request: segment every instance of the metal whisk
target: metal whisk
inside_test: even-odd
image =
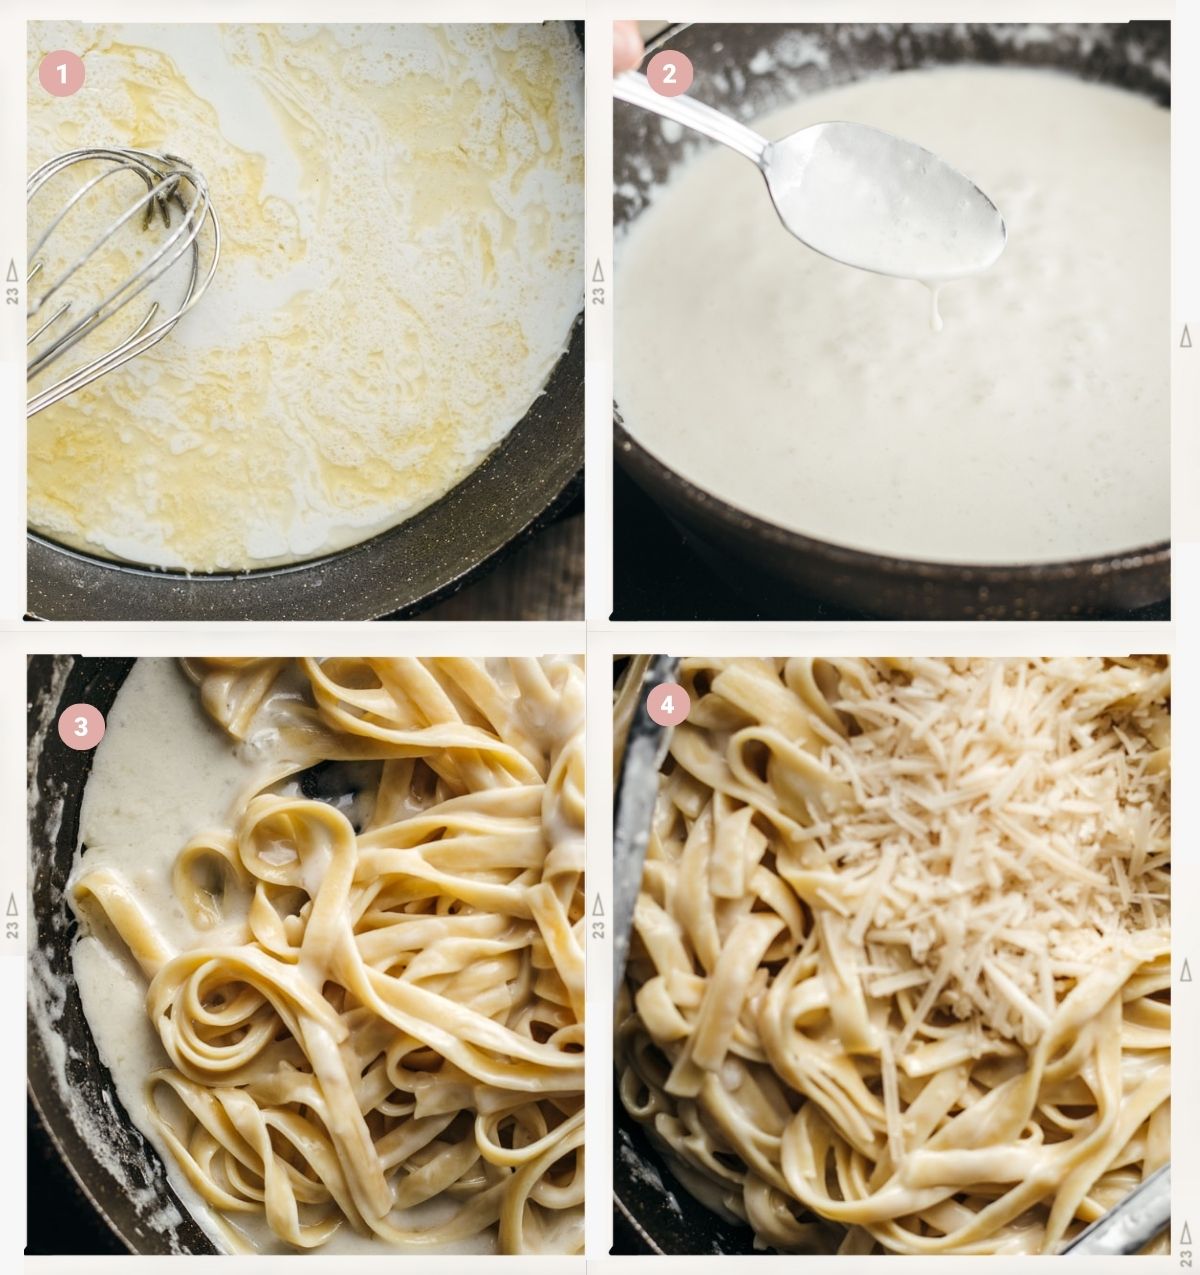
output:
[[[138,296],[177,267],[177,276],[165,281],[163,288],[177,290],[175,298],[154,295],[132,329],[95,354],[81,350],[82,362],[28,399],[27,416],[31,416],[125,363],[163,339],[203,295],[215,274],[220,252],[220,226],[203,174],[175,155],[123,148],[85,148],[61,155],[38,168],[27,182],[27,205],[32,207],[41,188],[76,166],[82,166],[80,183],[35,241],[27,259],[29,295],[26,381],[31,381],[103,325],[122,313]],[[46,265],[46,250],[67,219],[87,218],[90,205],[112,200],[110,181],[122,173],[133,173],[145,183],[145,192],[125,205],[81,254],[55,272]],[[125,229],[139,217],[145,235],[159,222],[160,242],[139,242],[138,259],[123,277],[114,271],[82,301],[68,295],[70,283],[91,265],[94,269]]]

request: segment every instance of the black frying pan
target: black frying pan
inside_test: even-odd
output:
[[[494,452],[447,495],[411,519],[360,544],[311,561],[251,572],[196,575],[119,563],[69,548],[31,530],[27,542],[27,610],[36,618],[59,620],[358,620],[413,615],[452,594],[502,560],[529,535],[550,522],[581,488],[584,447],[584,326],[581,314],[542,394]],[[584,24],[573,24],[582,46]]]
[[[640,445],[625,427],[618,407],[615,413],[615,454],[617,461],[682,530],[699,555],[722,577],[737,581],[742,592],[777,599],[799,593],[825,599],[857,612],[888,619],[1064,619],[1109,615],[1148,606],[1170,596],[1170,547],[1164,542],[1101,558],[1032,565],[984,566],[913,561],[854,550],[788,531],[728,504],[680,476]],[[828,24],[799,27],[771,24],[696,24],[672,28],[651,47],[665,44],[688,55],[704,80],[704,100],[745,122],[812,92],[884,71],[957,63],[1007,64],[1050,67],[1138,92],[1169,106],[1170,23],[1163,20],[1122,24],[1064,24],[1051,28],[1054,38],[1023,40],[1021,24]],[[683,142],[667,142],[657,117],[619,101],[614,102],[614,225],[617,237],[649,204],[654,186],[708,143],[685,131]],[[754,60],[763,48],[774,49],[775,58]]]

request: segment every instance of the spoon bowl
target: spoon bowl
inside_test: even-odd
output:
[[[866,125],[835,121],[807,127],[774,143],[710,106],[685,96],[663,97],[638,72],[627,72],[614,80],[614,96],[699,132],[737,151],[760,167],[776,212],[785,228],[812,249],[843,264],[884,275],[914,279],[933,286],[987,269],[1000,255],[1006,243],[1006,225],[994,203],[966,176],[922,146]]]
[[[993,202],[966,176],[923,147],[869,126],[842,121],[813,125],[767,145],[760,166],[775,208],[784,226],[809,247],[843,264],[881,274],[939,283],[976,273],[994,264],[1006,245],[1006,224]]]

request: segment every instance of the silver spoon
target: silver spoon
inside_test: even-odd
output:
[[[777,214],[787,230],[812,249],[851,267],[935,284],[983,271],[999,257],[1006,243],[1006,225],[995,205],[970,179],[922,147],[866,125],[838,122],[815,124],[773,143],[720,111],[687,96],[665,97],[656,92],[641,73],[627,72],[614,79],[614,96],[699,132],[753,161],[763,174]]]

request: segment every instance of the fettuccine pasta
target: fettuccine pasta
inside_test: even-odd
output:
[[[229,828],[201,835],[179,850],[173,890],[197,940],[179,948],[139,898],[136,885],[108,867],[88,872],[86,852],[73,894],[85,915],[94,907],[123,940],[148,980],[145,1007],[169,1063],[150,1074],[145,1095],[155,1130],[189,1184],[220,1218],[259,1215],[291,1247],[314,1250],[346,1227],[386,1244],[450,1247],[483,1235],[505,1253],[578,1252],[583,1244],[583,677],[575,660],[369,659],[190,660],[186,666],[205,709],[258,765]],[[412,1223],[409,1211],[438,1201],[437,1222]]]
[[[675,729],[660,783],[616,1037],[621,1099],[686,1187],[714,1209],[751,1227],[757,1244],[779,1250],[917,1254],[1052,1253],[1170,1158],[1170,682],[1165,658],[1119,659],[686,659],[678,679],[692,697],[691,717]]]

